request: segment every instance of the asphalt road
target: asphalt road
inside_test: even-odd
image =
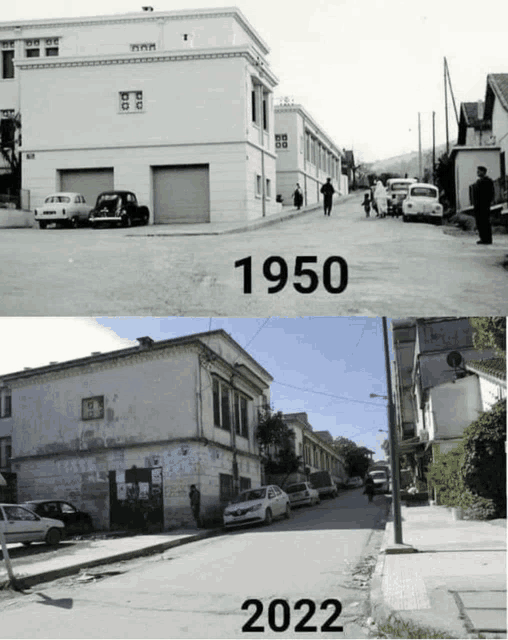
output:
[[[318,210],[301,217],[248,232],[217,236],[170,236],[167,227],[140,227],[129,229],[46,229],[5,229],[0,233],[1,271],[0,285],[1,315],[35,315],[238,316],[251,317],[325,315],[385,315],[393,317],[463,315],[508,315],[508,274],[502,265],[508,254],[508,236],[495,236],[493,246],[476,246],[476,235],[451,234],[442,228],[423,223],[404,224],[400,219],[364,218],[358,197],[334,206],[331,217],[326,217]],[[298,292],[293,285],[299,282],[305,290],[311,288],[313,276],[294,276],[298,256],[315,258],[315,263],[303,262],[299,268],[316,270],[316,289],[310,293]],[[329,257],[342,257],[348,268],[347,287],[339,294],[342,272],[338,262],[325,263]],[[234,263],[251,257],[251,293],[244,293],[246,267]],[[280,291],[269,293],[267,288],[279,285]],[[281,259],[266,263],[273,255]],[[288,271],[287,280],[284,276],[284,262]]]
[[[359,488],[315,506],[295,510],[290,520],[276,521],[268,527],[260,526],[229,531],[222,536],[171,549],[160,556],[139,562],[129,570],[129,565],[100,568],[105,577],[95,583],[81,584],[76,577],[33,588],[29,593],[0,602],[1,619],[0,638],[188,638],[295,637],[295,627],[316,604],[316,610],[303,625],[317,629],[297,632],[297,637],[371,638],[366,621],[368,613],[368,583],[382,538],[387,503],[385,496],[377,496],[370,506]],[[250,632],[243,630],[249,619],[254,627],[263,626],[265,630]],[[343,626],[343,632],[322,629],[328,619],[332,627]],[[262,612],[257,620],[252,620],[254,612],[262,605]],[[261,605],[243,605],[249,600],[258,600]],[[297,606],[297,602],[303,599],[310,601]],[[327,600],[334,601],[320,609]]]

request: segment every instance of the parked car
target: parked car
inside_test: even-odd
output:
[[[318,490],[313,487],[309,482],[301,482],[297,483],[292,483],[285,488],[285,491],[289,497],[290,502],[292,506],[308,504],[309,505],[320,504],[320,498]]]
[[[149,220],[149,211],[147,207],[139,205],[135,193],[128,191],[110,191],[99,194],[95,206],[90,213],[89,218],[89,224],[94,228],[105,224],[129,227],[135,224],[147,225]]]
[[[320,498],[328,496],[335,497],[338,495],[338,489],[336,484],[328,471],[319,471],[309,475],[309,482],[319,491]]]
[[[62,500],[34,500],[23,503],[23,506],[30,509],[40,516],[59,520],[63,522],[67,534],[76,533],[86,533],[93,530],[93,522],[91,516],[87,513],[79,510],[70,503]]]
[[[59,520],[41,517],[22,505],[10,504],[0,504],[0,524],[4,529],[5,539],[7,543],[13,543],[20,542],[27,546],[34,542],[44,542],[49,545],[57,545],[64,536],[64,524]]]
[[[231,501],[224,511],[223,518],[224,526],[228,527],[259,522],[270,524],[275,517],[283,516],[289,519],[291,514],[290,500],[287,494],[275,485],[268,485],[254,489],[250,489],[241,493]]]
[[[363,486],[363,481],[361,477],[352,477],[348,479],[346,484],[348,488],[355,488]]]
[[[387,180],[386,188],[387,194],[387,209],[388,215],[396,216],[397,217],[403,213],[402,208],[402,204],[408,193],[410,186],[418,181],[413,178],[392,178]]]
[[[403,221],[408,222],[412,220],[421,220],[430,221],[438,225],[442,224],[443,216],[443,207],[439,202],[439,191],[434,185],[423,183],[416,183],[410,186],[407,197],[403,202]]]
[[[374,485],[375,493],[384,493],[388,492],[389,488],[389,480],[387,472],[382,470],[373,470],[367,474],[373,479]]]
[[[34,210],[35,221],[38,222],[40,228],[45,229],[49,223],[58,223],[68,227],[74,228],[88,224],[88,220],[92,207],[87,204],[83,195],[79,193],[69,192],[62,192],[52,194],[46,197],[42,206],[38,207]]]

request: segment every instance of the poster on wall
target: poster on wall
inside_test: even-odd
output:
[[[157,485],[163,484],[162,483],[162,469],[158,468],[160,469],[152,469],[152,484]]]
[[[117,484],[117,499],[121,501],[126,500],[126,484],[124,483],[120,483],[122,484]]]
[[[144,482],[140,482],[139,485],[139,499],[143,500],[147,500],[149,499],[150,491],[150,487],[149,483]]]

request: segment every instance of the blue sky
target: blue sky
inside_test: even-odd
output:
[[[369,393],[386,394],[386,382],[381,318],[355,317],[253,318],[184,318],[180,317],[158,318],[0,318],[0,330],[5,339],[0,365],[0,374],[19,371],[26,367],[35,367],[89,355],[95,351],[107,352],[136,344],[137,337],[149,336],[158,341],[221,328],[226,331],[274,377],[271,393],[273,409],[285,412],[307,412],[310,424],[317,430],[327,430],[335,437],[342,435],[375,451],[376,460],[385,457],[380,446],[387,434],[378,430],[387,428],[386,402],[381,398],[370,399]]]
[[[269,62],[280,83],[275,92],[279,96],[290,95],[303,105],[340,147],[354,148],[357,158],[369,161],[418,150],[418,111],[422,114],[422,146],[430,149],[432,142],[432,112],[436,111],[436,137],[438,145],[445,141],[443,59],[447,57],[457,106],[464,101],[476,101],[484,98],[487,74],[508,72],[506,49],[506,26],[508,22],[508,2],[504,0],[486,0],[475,4],[457,0],[428,0],[418,4],[400,0],[318,0],[296,3],[292,0],[237,0],[233,3],[216,0],[153,0],[154,11],[167,11],[237,5],[271,49]],[[114,14],[141,11],[142,2],[135,0],[18,0],[2,5],[2,21]],[[451,100],[449,106],[450,138],[455,138],[457,130]]]

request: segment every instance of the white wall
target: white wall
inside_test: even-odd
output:
[[[456,209],[460,211],[471,206],[469,196],[469,188],[477,179],[477,166],[482,165],[487,168],[489,177],[494,180],[500,177],[499,147],[482,147],[469,150],[456,147],[458,150],[455,159]]]
[[[469,376],[453,382],[448,382],[431,389],[427,415],[429,435],[430,439],[453,437],[460,437],[463,433],[465,428],[477,419],[482,411],[478,376]]]
[[[502,151],[504,151],[508,157],[508,113],[501,105],[498,99],[496,98],[493,108],[492,117],[492,135],[495,136],[496,144],[500,146]]]

